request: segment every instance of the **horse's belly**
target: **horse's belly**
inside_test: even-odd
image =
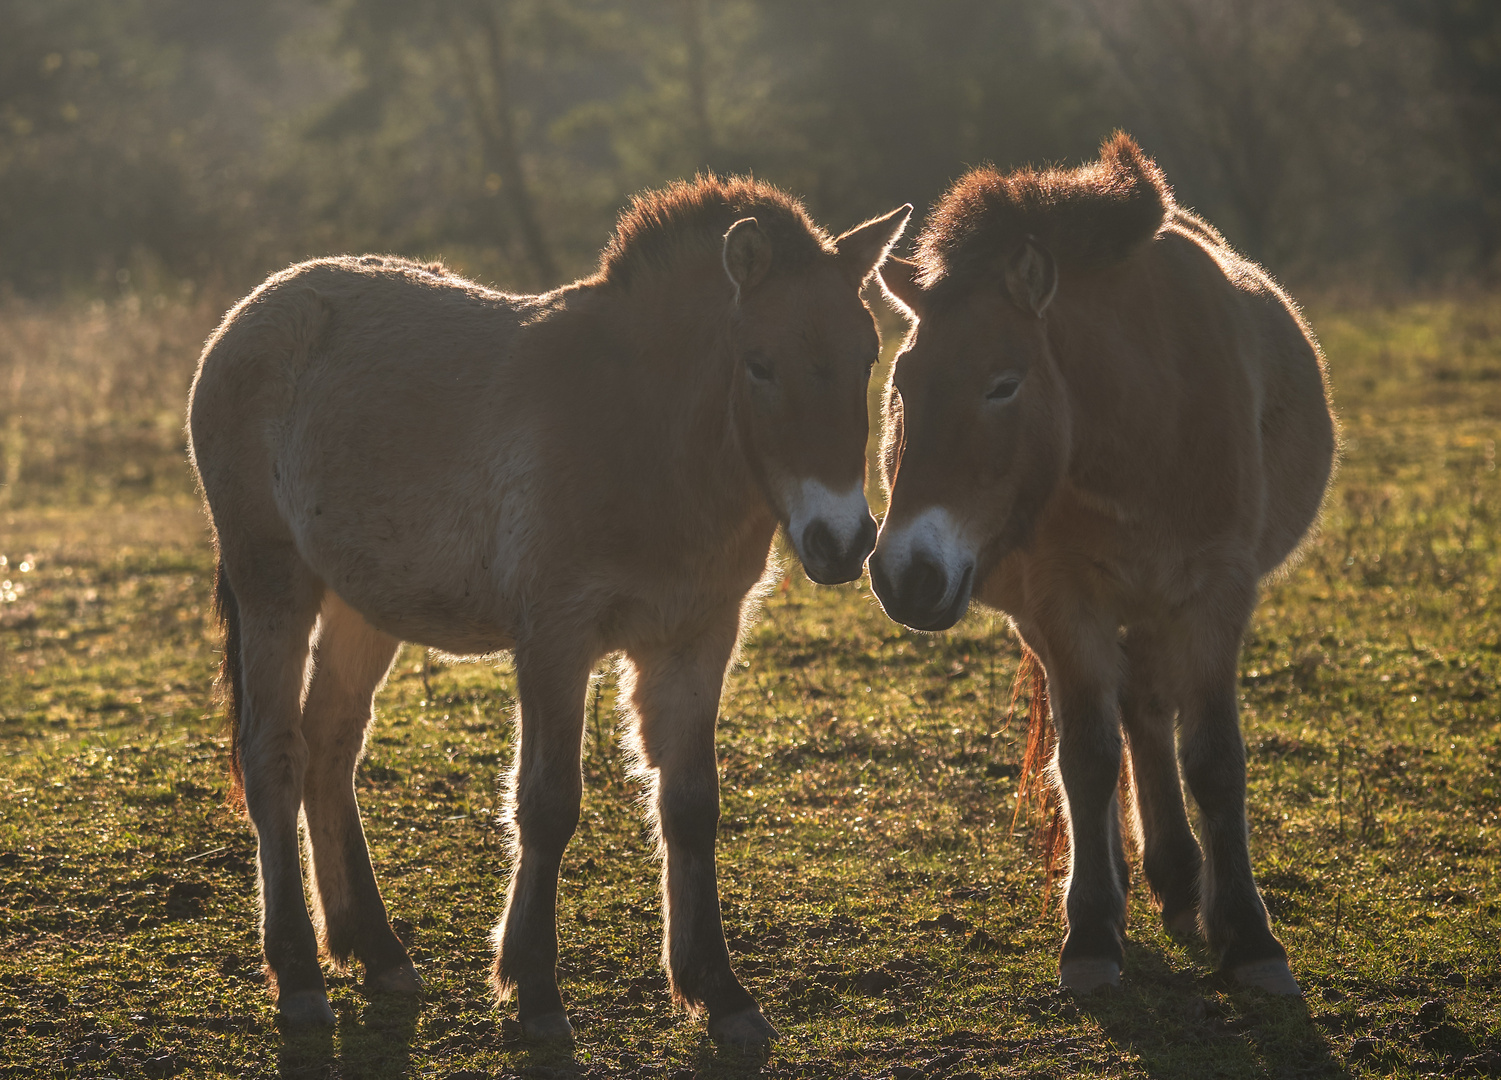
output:
[[[487,653],[511,647],[516,636],[515,614],[520,608],[518,568],[528,559],[524,544],[532,529],[498,528],[490,515],[451,500],[410,500],[408,505],[372,497],[364,500],[336,500],[326,496],[304,512],[293,515],[293,530],[301,555],[323,582],[375,627],[390,635],[458,654]]]
[[[469,615],[450,606],[434,611],[433,598],[424,598],[419,603],[399,606],[388,604],[351,604],[376,628],[400,640],[413,642],[456,655],[482,655],[515,648],[515,633],[495,620],[478,615]]]

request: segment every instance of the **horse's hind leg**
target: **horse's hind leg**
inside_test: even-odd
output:
[[[246,807],[257,836],[264,954],[274,982],[282,1020],[293,1025],[334,1023],[318,958],[317,942],[304,897],[297,827],[308,754],[301,727],[302,699],[311,636],[323,588],[288,544],[259,540],[252,549],[224,550],[225,565],[238,609],[241,644],[242,699],[239,744]]]
[[[707,1010],[709,1035],[717,1041],[759,1047],[778,1035],[734,974],[723,934],[716,878],[715,847],[719,801],[714,735],[721,688],[738,630],[739,611],[735,608],[691,643],[630,652],[635,671],[632,702],[638,725],[638,755],[654,779],[653,805],[663,854],[664,960],[675,999],[693,1011]]]
[[[1131,628],[1126,641],[1127,666],[1121,713],[1128,741],[1146,877],[1160,908],[1165,928],[1178,935],[1197,934],[1198,907],[1197,888],[1203,858],[1187,818],[1175,744],[1176,684],[1168,668],[1174,661],[1161,640],[1146,629]]]
[[[1205,860],[1200,883],[1200,917],[1207,941],[1225,970],[1239,982],[1277,994],[1295,995],[1301,992],[1288,967],[1285,950],[1271,931],[1267,912],[1254,881],[1248,846],[1248,828],[1245,811],[1246,775],[1244,743],[1239,723],[1236,674],[1241,637],[1255,598],[1254,578],[1250,583],[1209,598],[1195,607],[1198,618],[1185,617],[1178,643],[1184,654],[1186,682],[1180,704],[1180,753],[1183,773],[1199,810]]]
[[[497,949],[492,981],[501,999],[516,995],[519,1021],[529,1038],[570,1040],[572,1032],[557,983],[556,902],[559,870],[566,845],[577,827],[582,790],[581,759],[584,704],[590,670],[597,656],[564,648],[550,650],[529,646],[518,648],[516,659],[519,699],[519,740],[512,789],[515,858],[505,914],[493,934]]]
[[[354,791],[353,776],[371,719],[373,695],[385,678],[400,642],[373,628],[331,591],[325,593],[314,654],[313,676],[304,708],[303,729],[309,755],[303,790],[313,894],[327,952],[340,966],[354,955],[364,967],[367,988],[402,993],[417,993],[422,985],[402,944],[392,930],[374,877]]]

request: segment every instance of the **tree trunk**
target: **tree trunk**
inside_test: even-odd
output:
[[[704,0],[680,0],[682,13],[682,28],[687,51],[687,79],[695,149],[701,163],[706,164],[711,162],[715,146],[707,99],[707,66],[704,18]]]
[[[457,17],[449,24],[463,91],[481,139],[486,170],[500,177],[500,191],[519,234],[526,257],[543,286],[550,287],[558,282],[559,270],[537,216],[536,207],[527,182],[517,142],[515,116],[510,84],[510,60],[507,31],[508,0],[478,3],[471,9],[480,23],[478,29],[488,70],[481,75],[467,41],[476,28]]]

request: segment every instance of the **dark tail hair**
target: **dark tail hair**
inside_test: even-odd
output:
[[[1023,695],[1027,697],[1029,722],[1028,735],[1012,823],[1014,829],[1024,812],[1035,823],[1037,847],[1045,865],[1044,910],[1048,906],[1061,858],[1067,853],[1069,843],[1058,790],[1043,774],[1056,746],[1056,733],[1052,721],[1048,683],[1045,669],[1035,653],[1023,644],[1023,655],[1013,681],[1008,721],[1013,718]],[[1130,807],[1134,807],[1134,789],[1128,748],[1123,750],[1118,789],[1123,842],[1129,859],[1134,840],[1133,830],[1129,826]]]
[[[1027,743],[1020,775],[1012,825],[1013,830],[1025,811],[1034,824],[1038,849],[1045,864],[1044,908],[1050,899],[1060,857],[1066,852],[1068,840],[1057,790],[1044,776],[1043,772],[1054,751],[1056,740],[1051,717],[1050,700],[1046,671],[1034,652],[1023,644],[1022,658],[1013,681],[1008,719],[1013,718],[1022,698],[1026,696],[1029,721]]]
[[[226,574],[224,563],[221,556],[217,564],[214,609],[223,637],[223,653],[216,689],[224,706],[230,739],[230,754],[229,767],[231,779],[229,802],[233,808],[243,811],[245,807],[240,741],[240,733],[243,704],[243,683],[240,624],[238,602]]]

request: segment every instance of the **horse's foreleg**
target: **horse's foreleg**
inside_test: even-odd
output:
[[[556,979],[557,954],[556,905],[559,869],[566,845],[577,827],[582,790],[581,759],[585,694],[594,656],[529,647],[518,649],[516,661],[519,697],[519,739],[511,791],[515,849],[513,871],[505,912],[493,938],[498,946],[492,981],[500,998],[517,997],[518,1018],[529,1037],[566,1040],[572,1033]]]
[[[1070,866],[1065,903],[1068,931],[1060,960],[1060,982],[1074,993],[1088,993],[1101,987],[1118,985],[1124,953],[1125,899],[1124,863],[1117,792],[1122,756],[1122,740],[1119,716],[1119,647],[1114,627],[1103,620],[1080,618],[1061,635],[1048,635],[1047,649],[1038,651],[1047,672],[1057,740],[1056,768],[1063,787],[1070,840]]]
[[[662,882],[664,913],[663,957],[674,999],[694,1012],[707,1011],[709,1034],[719,1042],[760,1046],[778,1035],[733,972],[723,933],[716,878],[715,845],[719,808],[714,732],[723,678],[738,632],[738,609],[688,644],[633,651],[634,681],[632,703],[637,719],[640,757],[653,779],[653,804],[664,862]]]
[[[374,629],[332,592],[327,592],[323,604],[312,679],[304,709],[303,728],[309,755],[303,795],[309,842],[309,870],[327,952],[341,966],[353,955],[364,966],[367,988],[402,993],[416,993],[422,985],[401,942],[392,931],[373,872],[352,781],[372,715],[372,696],[387,674],[400,642]]]
[[[1254,598],[1254,584],[1237,597],[1246,616],[1236,620],[1229,617],[1237,605],[1218,600],[1203,605],[1204,618],[1182,635],[1192,677],[1186,686],[1181,706],[1179,747],[1183,773],[1200,812],[1200,831],[1205,857],[1200,886],[1200,914],[1206,940],[1224,968],[1239,981],[1278,994],[1293,995],[1301,993],[1286,961],[1286,952],[1271,931],[1267,912],[1254,881],[1248,846],[1248,828],[1245,811],[1246,775],[1244,743],[1239,724],[1236,674],[1241,635]]]
[[[317,613],[319,585],[298,566],[277,582],[236,583],[242,641],[243,695],[239,747],[247,811],[257,835],[264,955],[275,986],[281,1019],[293,1025],[333,1023],[314,932],[304,898],[298,835],[298,820],[308,754],[301,726],[302,694],[311,633]]]
[[[1163,666],[1174,662],[1159,639],[1133,627],[1126,642],[1127,662],[1126,684],[1122,699],[1122,717],[1129,744],[1137,813],[1140,821],[1143,862],[1147,880],[1160,905],[1164,927],[1180,936],[1197,933],[1199,875],[1203,858],[1187,818],[1175,746],[1176,683],[1167,681]]]

